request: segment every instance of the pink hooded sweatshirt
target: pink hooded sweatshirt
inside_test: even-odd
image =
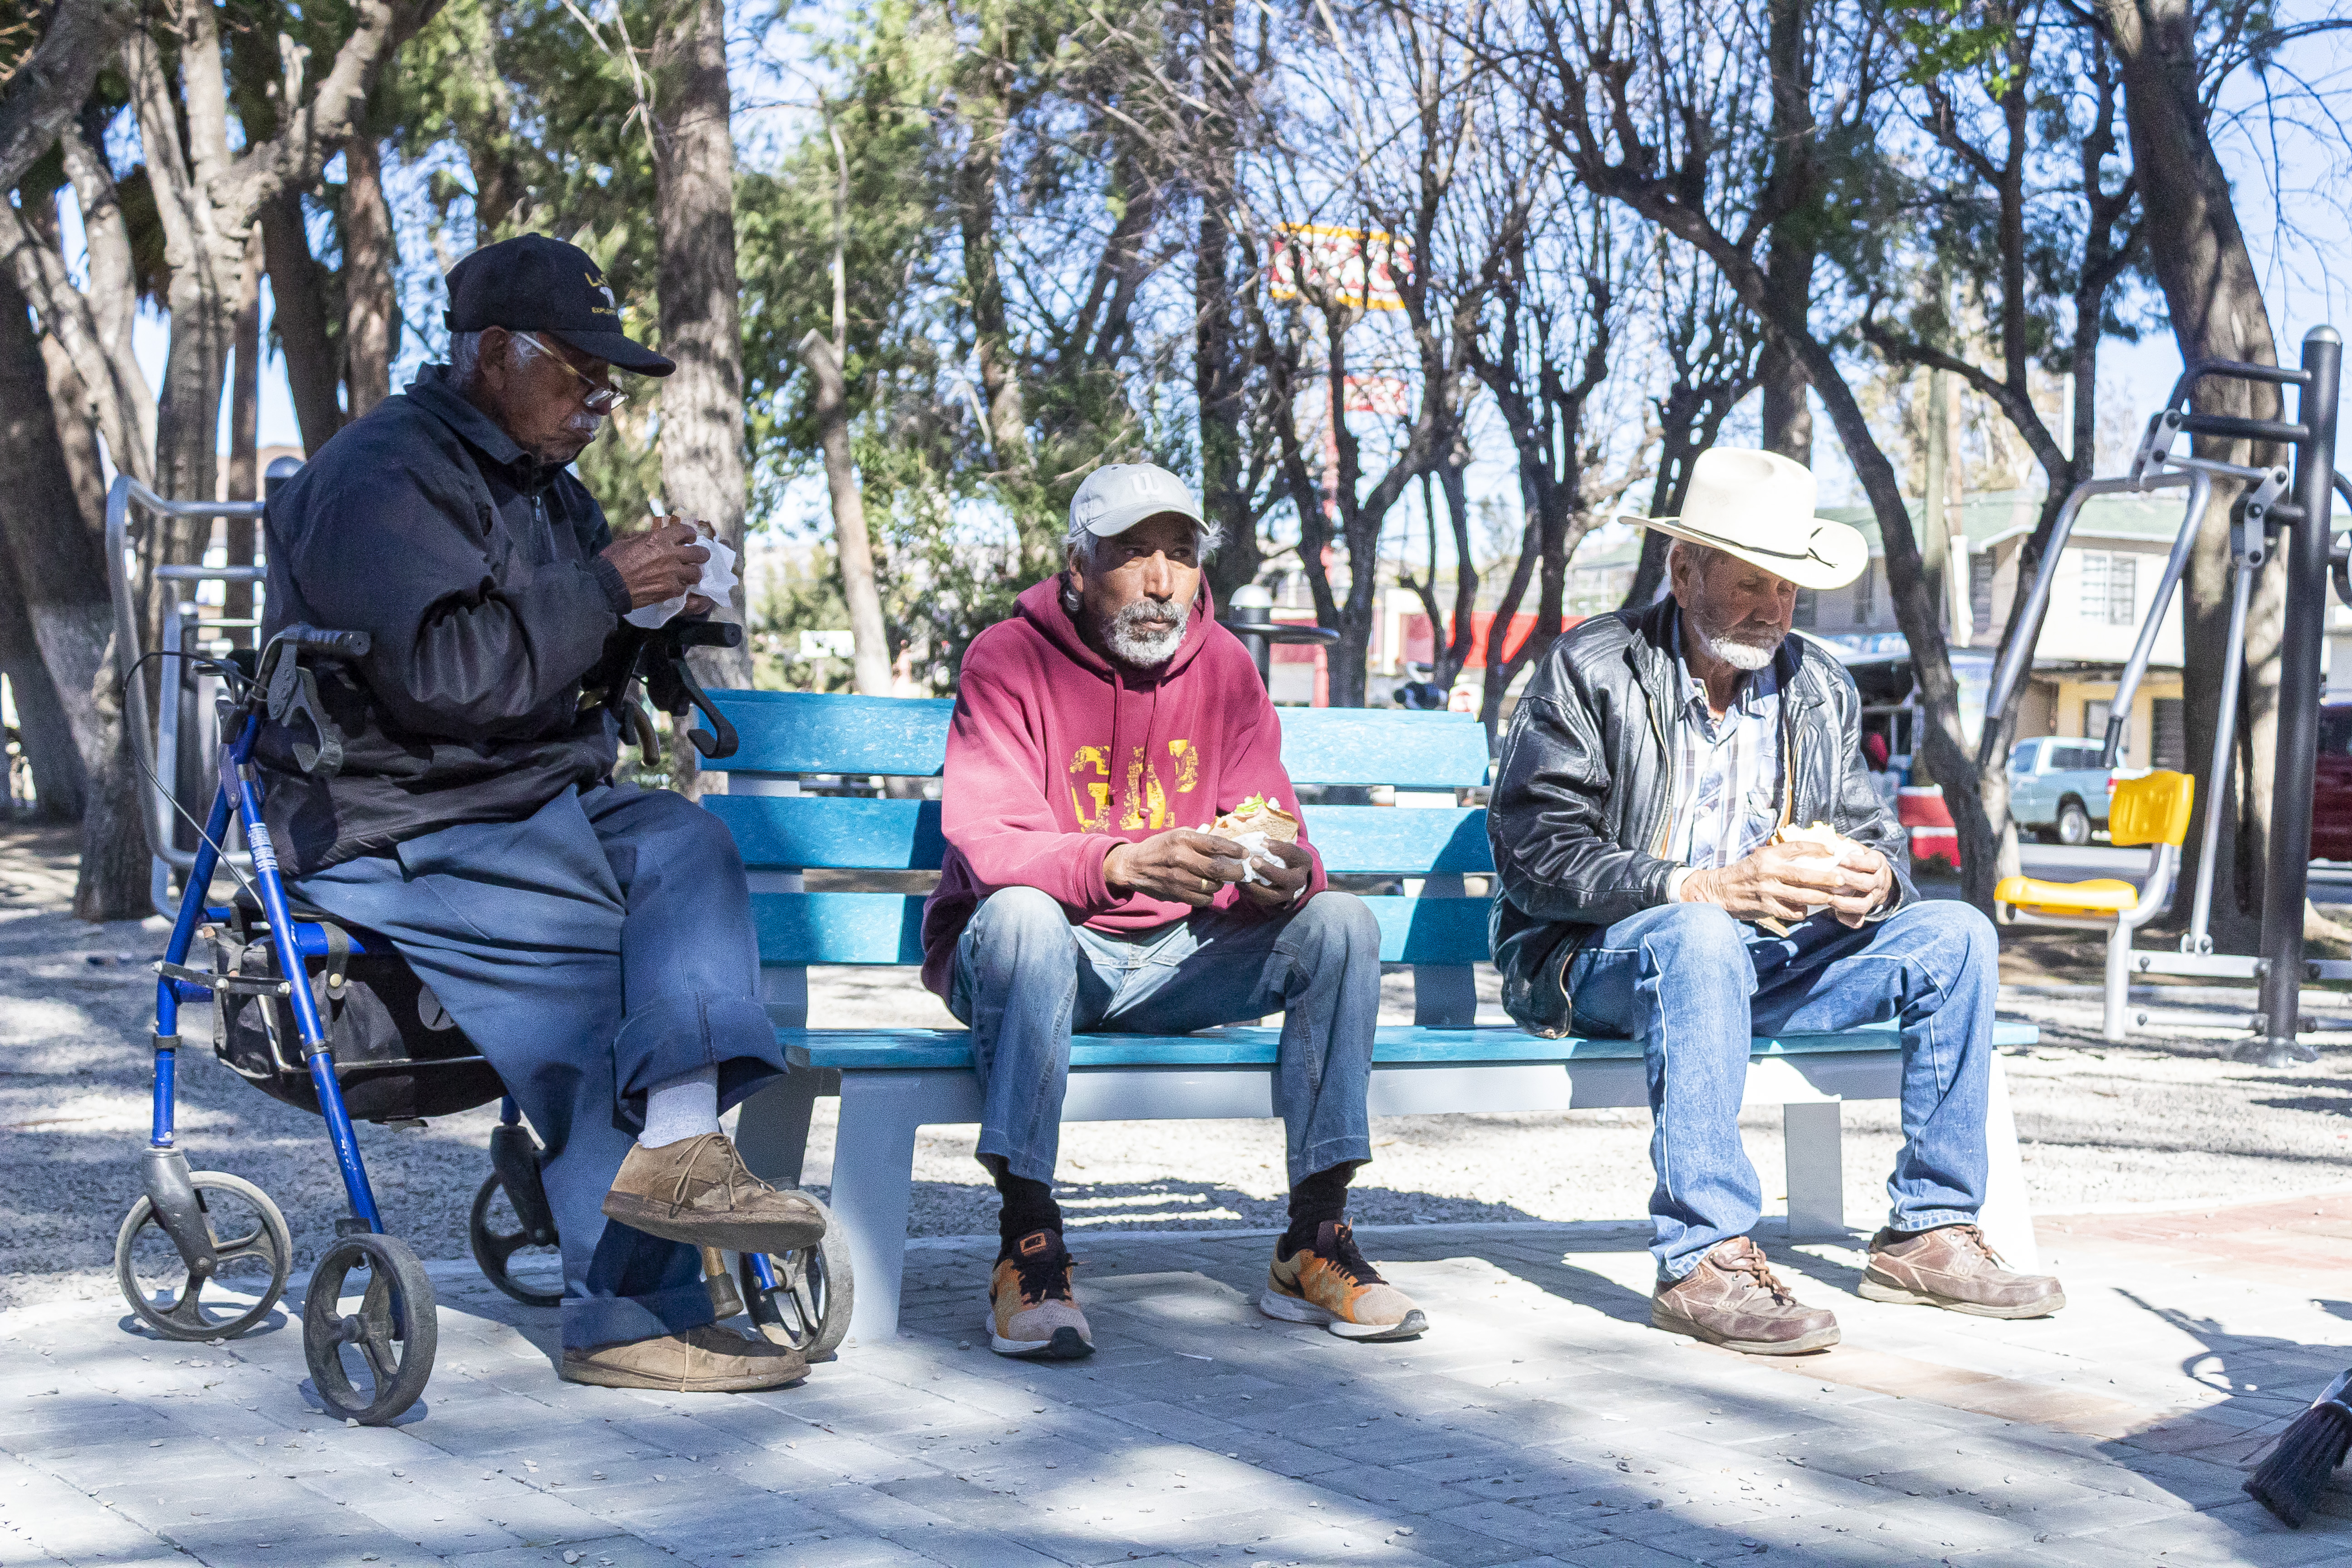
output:
[[[923,911],[924,984],[943,996],[949,989],[955,943],[981,900],[1003,887],[1035,887],[1060,900],[1072,921],[1106,932],[1132,933],[1182,920],[1195,911],[1184,904],[1109,889],[1102,869],[1110,847],[1178,827],[1204,828],[1251,795],[1263,795],[1296,816],[1300,806],[1280,759],[1280,723],[1244,645],[1213,619],[1212,597],[1203,583],[1177,653],[1151,677],[1127,672],[1087,646],[1061,604],[1058,576],[1021,594],[1016,616],[984,631],[968,648],[947,747],[941,806],[947,847],[940,882]],[[1298,842],[1315,858],[1306,898],[1324,889],[1325,873],[1302,828]],[[1239,893],[1228,885],[1212,907],[1233,908]]]

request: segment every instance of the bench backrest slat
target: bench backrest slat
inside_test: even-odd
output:
[[[1484,784],[1490,761],[1484,730],[1474,715],[1385,710],[1282,709],[1283,762],[1294,784],[1387,785],[1417,791],[1472,787]]]
[[[751,901],[762,961],[773,964],[887,965],[919,963],[922,896],[891,893],[822,892],[814,893],[755,893]],[[1422,899],[1377,895],[1364,900],[1381,926],[1382,962],[1460,965],[1483,960],[1487,954],[1487,900],[1477,899]]]
[[[703,803],[726,823],[750,869],[812,868],[927,870],[940,868],[945,847],[937,802],[813,796],[716,795]],[[1307,829],[1329,871],[1339,874],[1424,876],[1435,873],[1488,874],[1493,869],[1483,810],[1475,808],[1395,809],[1379,806],[1307,806]]]
[[[740,749],[723,763],[728,770],[752,773],[929,776],[940,772],[953,702],[948,699],[902,699],[830,694],[723,689],[709,694],[739,731]]]
[[[738,730],[740,749],[726,762],[727,770],[767,773],[831,773],[929,776],[940,772],[952,702],[946,699],[892,699],[829,694],[722,689],[709,695]],[[1285,768],[1297,784],[1394,786],[1417,790],[1473,787],[1484,783],[1488,760],[1484,730],[1472,715],[1369,710],[1282,709]]]

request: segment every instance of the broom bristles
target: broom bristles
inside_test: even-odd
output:
[[[2352,1448],[2352,1414],[2339,1395],[2351,1373],[2347,1373],[2289,1426],[2271,1455],[2243,1484],[2243,1489],[2290,1528],[2299,1528],[2307,1519],[2321,1489]]]

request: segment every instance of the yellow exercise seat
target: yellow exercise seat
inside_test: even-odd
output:
[[[2168,909],[2180,847],[2185,840],[2193,805],[2194,778],[2178,771],[2163,770],[2116,784],[2110,800],[2109,834],[2115,847],[2151,846],[2147,881],[2138,886],[2117,879],[2095,879],[2074,883],[2047,882],[2022,876],[2004,877],[1995,889],[1995,902],[2025,921],[2105,930],[2108,932],[2104,1036],[2110,1040],[2124,1039],[2129,961],[2133,933]]]
[[[2022,875],[2004,878],[1997,886],[1995,901],[2038,914],[2055,916],[2116,915],[2134,908],[2140,899],[2141,889],[2133,883],[2113,879],[2098,879],[2074,883],[2047,882]]]

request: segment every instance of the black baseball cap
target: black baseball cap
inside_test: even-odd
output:
[[[673,361],[634,342],[623,333],[616,300],[595,261],[581,247],[534,233],[501,241],[472,251],[453,268],[446,278],[450,303],[444,320],[451,331],[478,331],[492,327],[545,332],[578,351],[634,373],[665,377],[676,368]]]

